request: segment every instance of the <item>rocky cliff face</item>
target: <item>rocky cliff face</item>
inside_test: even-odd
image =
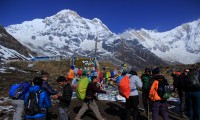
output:
[[[8,33],[6,31],[4,28],[5,27],[0,26],[0,51],[1,59],[6,59],[10,57],[14,58],[25,59],[26,59],[32,55],[36,55],[37,54],[33,52],[25,46],[24,46],[18,41]]]

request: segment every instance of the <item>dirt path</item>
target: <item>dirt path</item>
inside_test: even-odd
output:
[[[124,120],[125,110],[122,103],[117,102],[105,101],[97,101],[96,104],[97,102],[101,115],[106,118],[108,119],[106,120]],[[81,107],[83,103],[82,101],[75,99],[73,99],[70,105],[69,110],[69,115],[71,119],[72,120],[74,120],[75,117]],[[179,116],[178,110],[178,106],[177,106],[174,108],[169,110],[169,119],[172,120],[187,120],[189,119],[184,119]],[[98,120],[95,117],[94,113],[90,110],[88,110],[82,117],[83,120]],[[147,116],[145,114],[141,109],[140,111],[139,120],[147,120]],[[54,112],[57,112],[57,106],[52,107],[52,108]],[[141,102],[140,103],[140,107],[143,108],[142,102]],[[162,120],[162,118],[163,117],[159,116],[159,120]],[[174,105],[171,101],[169,105]],[[140,96],[140,102],[141,100],[141,98]],[[150,117],[151,119],[151,116]]]

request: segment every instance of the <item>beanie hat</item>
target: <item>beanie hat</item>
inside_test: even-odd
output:
[[[158,74],[160,73],[160,69],[161,68],[157,67],[152,70],[152,74],[155,74],[153,75]]]
[[[137,72],[137,69],[139,69],[135,66],[134,65],[131,69],[131,71],[133,71]]]

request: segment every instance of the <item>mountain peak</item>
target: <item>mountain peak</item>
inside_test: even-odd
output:
[[[63,9],[65,10],[62,10],[55,15],[58,16],[64,16],[62,15],[67,16],[72,16],[70,15],[80,17],[77,13],[77,12],[67,9]]]
[[[95,18],[91,21],[95,22],[99,22],[102,23],[102,22],[100,19],[96,18]]]
[[[198,57],[200,53],[200,44],[199,40],[200,36],[200,22],[196,22],[186,23],[185,26],[180,26],[169,31],[163,32],[158,32],[155,30],[149,30],[142,28],[138,30],[131,29],[126,31],[120,35],[116,35],[108,29],[106,25],[103,24],[101,20],[97,18],[91,19],[80,17],[77,13],[69,9],[65,9],[52,16],[41,19],[28,22],[30,24],[22,24],[10,26],[5,29],[22,43],[34,51],[39,51],[45,55],[63,55],[67,56],[72,55],[75,51],[81,56],[92,56],[96,38],[97,36],[100,41],[98,44],[98,52],[99,56],[104,56],[111,55],[116,49],[119,50],[120,38],[121,37],[132,47],[138,46],[138,52],[142,50],[147,51],[147,53],[145,52],[144,56],[150,52],[167,61],[177,61],[181,63],[195,63],[196,61],[200,61],[200,57]],[[188,56],[187,59],[185,58],[186,54]],[[156,57],[152,57],[153,60]]]

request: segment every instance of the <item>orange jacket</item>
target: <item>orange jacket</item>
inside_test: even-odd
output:
[[[161,100],[161,99],[158,94],[157,92],[158,88],[158,85],[159,81],[157,80],[155,80],[152,85],[149,93],[149,97],[152,101]]]

